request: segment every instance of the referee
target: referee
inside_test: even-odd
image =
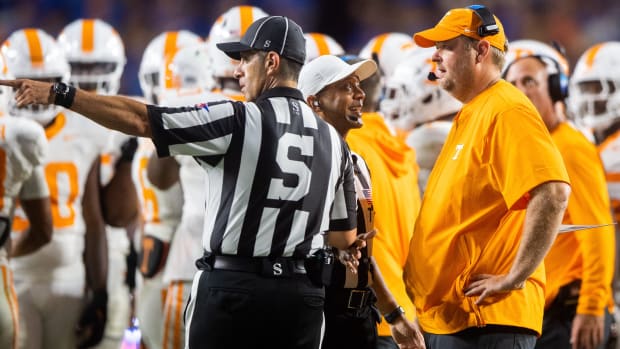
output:
[[[205,256],[199,261],[186,314],[186,335],[189,348],[241,348],[256,347],[289,348],[319,348],[324,300],[323,280],[329,277],[322,273],[330,258],[320,258],[324,243],[344,250],[356,240],[356,199],[351,159],[346,146],[334,129],[315,116],[296,87],[298,75],[305,58],[305,41],[301,27],[286,17],[274,16],[259,19],[251,25],[239,42],[218,44],[219,48],[231,57],[240,61],[235,73],[248,103],[225,101],[178,108],[155,107],[120,96],[100,96],[59,83],[53,84],[29,80],[2,80],[0,84],[15,87],[18,106],[53,103],[73,110],[107,127],[130,134],[152,137],[159,156],[183,154],[192,155],[209,174],[203,242]]]

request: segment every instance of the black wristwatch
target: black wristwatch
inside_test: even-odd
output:
[[[384,315],[384,317],[387,323],[389,324],[393,324],[396,320],[397,318],[403,314],[405,314],[405,310],[399,305],[393,311],[389,313]]]
[[[75,96],[76,90],[75,88],[62,82],[57,82],[52,85],[51,90],[54,95],[54,104],[62,106],[66,108],[70,108],[73,102]]]

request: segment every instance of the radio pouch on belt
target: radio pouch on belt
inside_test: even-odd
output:
[[[330,248],[326,247],[320,249],[313,255],[309,257],[305,260],[305,266],[308,277],[314,285],[319,287],[324,286],[329,286],[332,274],[334,262],[334,255]]]

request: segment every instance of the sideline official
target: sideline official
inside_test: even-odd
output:
[[[53,84],[28,80],[0,80],[0,84],[15,87],[18,106],[53,103],[73,110],[107,127],[135,135],[152,137],[160,156],[183,154],[192,156],[210,173],[203,244],[206,254],[197,264],[202,270],[195,275],[186,321],[189,348],[244,348],[262,346],[277,348],[318,348],[324,300],[320,271],[322,261],[309,257],[324,246],[324,232],[331,246],[343,249],[354,243],[356,233],[355,194],[351,161],[347,148],[336,131],[314,115],[296,88],[298,75],[305,58],[305,44],[302,28],[286,17],[273,16],[259,19],[252,24],[239,42],[218,44],[219,48],[231,57],[240,61],[235,73],[248,103],[224,101],[180,108],[155,107],[119,96],[99,96],[59,83]]]

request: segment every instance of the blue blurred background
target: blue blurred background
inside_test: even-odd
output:
[[[349,53],[356,53],[373,36],[384,32],[395,31],[410,34],[434,25],[449,8],[466,6],[474,3],[485,4],[498,16],[504,25],[509,40],[528,38],[549,42],[554,39],[565,46],[569,62],[574,65],[580,54],[587,48],[601,41],[620,40],[620,0],[590,0],[586,3],[575,0],[508,0],[502,1],[396,0],[261,0],[251,1],[217,0],[202,1],[196,0],[0,0],[0,37],[4,40],[12,31],[28,27],[39,27],[55,37],[68,22],[80,18],[101,18],[115,27],[124,40],[128,60],[123,77],[121,93],[133,95],[141,94],[137,76],[137,71],[143,51],[150,40],[163,31],[170,30],[188,29],[206,38],[212,24],[218,16],[232,6],[244,4],[258,6],[271,15],[286,15],[301,25],[304,30],[326,33],[335,38]]]

